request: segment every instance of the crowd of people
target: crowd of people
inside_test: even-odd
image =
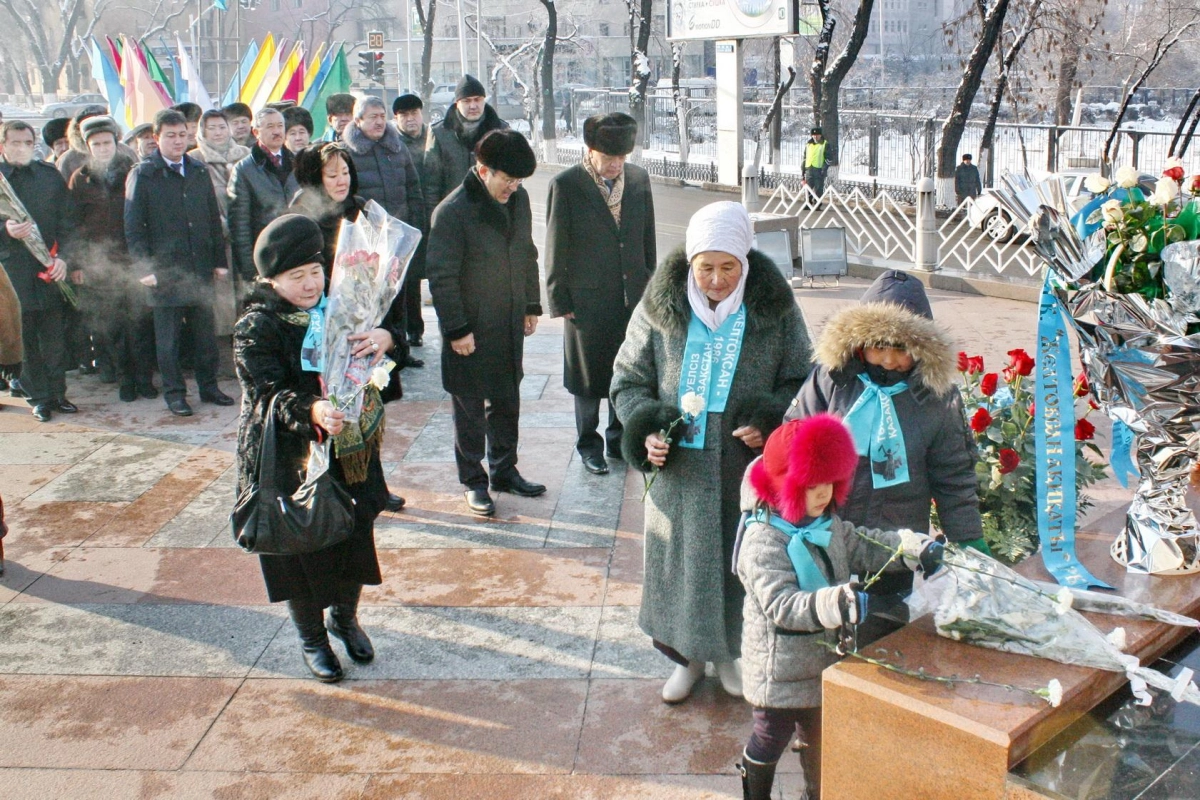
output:
[[[401,379],[365,392],[361,417],[352,421],[322,394],[318,367],[301,353],[318,330],[341,222],[356,219],[370,200],[423,233],[403,290],[377,328],[350,336],[355,355],[420,368],[410,349],[423,347],[419,281],[427,279],[441,334],[441,383],[451,396],[457,473],[471,514],[494,515],[496,491],[534,497],[547,490],[517,471],[524,340],[535,332],[544,309],[529,195],[522,184],[538,167],[531,146],[487,105],[482,84],[464,75],[443,123],[426,126],[420,97],[403,93],[388,110],[378,97],[333,96],[327,107],[328,141],[311,142],[312,118],[297,108],[170,109],[125,136],[102,109],[75,117],[54,141],[55,163],[34,160],[34,130],[19,121],[0,126],[4,173],[53,255],[49,268],[32,256],[30,222],[8,219],[0,238],[0,256],[21,305],[19,377],[12,347],[0,342],[12,391],[25,395],[39,421],[74,411],[63,380],[67,365],[93,366],[117,383],[120,400],[156,396],[155,367],[171,414],[191,415],[183,369],[193,369],[201,402],[231,405],[218,383],[218,335],[230,327],[240,395],[238,494],[255,484],[262,440],[273,431],[276,458],[291,466],[285,493],[298,489],[309,443],[333,440],[332,478],[355,500],[350,537],[315,554],[259,556],[270,601],[287,603],[308,669],[323,682],[344,677],[328,634],[340,639],[354,662],[370,663],[375,652],[356,615],[362,587],[383,581],[372,535],[377,514],[404,506],[387,488],[380,460],[386,403],[402,396]],[[790,286],[769,258],[755,250],[753,226],[743,205],[724,201],[701,208],[688,223],[684,244],[658,262],[650,176],[627,159],[639,138],[634,118],[613,112],[583,120],[584,158],[549,181],[545,254],[548,313],[564,320],[564,386],[574,397],[578,462],[587,472],[603,477],[615,458],[652,475],[645,503],[645,571],[639,625],[674,668],[661,693],[664,703],[684,703],[711,663],[723,689],[753,707],[754,728],[740,761],[745,798],[769,798],[776,763],[797,735],[810,796],[819,797],[820,674],[851,630],[861,646],[902,624],[912,572],[938,569],[942,542],[928,535],[933,502],[947,540],[983,548],[972,444],[952,378],[953,353],[919,282],[901,272],[884,273],[857,304],[832,317],[813,344]],[[827,166],[819,131],[813,132],[811,170]],[[888,571],[868,592],[851,576]],[[80,296],[78,313],[64,301],[64,278]]]

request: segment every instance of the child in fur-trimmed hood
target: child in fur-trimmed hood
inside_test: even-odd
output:
[[[735,557],[735,569],[746,590],[743,612],[742,669],[744,696],[753,707],[754,728],[740,764],[745,800],[768,800],[777,762],[797,730],[806,745],[801,751],[808,797],[819,798],[821,672],[835,661],[839,632],[864,620],[868,601],[858,580],[883,569],[935,571],[941,564],[942,542],[910,530],[886,531],[857,528],[836,513],[849,494],[858,461],[854,440],[844,422],[831,414],[817,414],[804,420],[787,422],[769,436],[762,455],[749,466],[741,489],[745,525]],[[897,548],[904,558],[888,565]]]

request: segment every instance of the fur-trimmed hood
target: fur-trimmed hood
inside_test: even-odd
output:
[[[682,245],[667,255],[653,275],[643,297],[644,310],[650,323],[657,329],[681,335],[685,334],[692,314],[687,295],[687,277],[690,267]],[[791,288],[772,260],[757,250],[751,250],[747,257],[750,267],[747,277],[744,298],[747,314],[747,329],[759,329],[779,325],[795,302]]]
[[[902,346],[916,361],[912,381],[938,396],[944,395],[952,386],[955,369],[954,348],[950,337],[932,320],[918,315],[895,303],[887,302],[873,302],[846,308],[836,314],[824,325],[815,347],[815,360],[836,378],[857,375],[864,367],[858,353],[865,347],[888,345]]]

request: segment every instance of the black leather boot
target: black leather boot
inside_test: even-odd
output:
[[[318,680],[329,683],[340,681],[344,676],[344,672],[330,644],[323,622],[323,610],[318,606],[309,602],[289,600],[287,604],[290,615],[299,635],[303,657],[309,669]]]
[[[742,778],[743,794],[744,800],[769,800],[776,770],[777,762],[763,763],[755,761],[743,752],[743,758],[741,763],[737,765]]]
[[[370,663],[374,657],[374,651],[370,640],[360,626],[357,619],[357,611],[361,589],[360,585],[346,601],[336,603],[330,607],[330,613],[326,623],[327,630],[342,640],[351,659],[360,664]]]

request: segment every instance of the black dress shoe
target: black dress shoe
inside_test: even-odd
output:
[[[504,481],[491,481],[491,489],[498,492],[505,492],[525,497],[536,497],[546,493],[546,486],[528,481],[518,474],[514,472],[511,477]]]
[[[200,393],[200,398],[202,402],[211,403],[218,406],[231,406],[235,404],[235,400],[218,389]]]
[[[47,422],[51,420],[52,416],[52,404],[40,404],[33,407],[31,412],[35,419],[41,422]]]
[[[124,402],[132,402],[137,399],[138,395],[137,389],[131,385],[123,385],[119,387],[118,395],[120,400]]]
[[[151,384],[137,386],[137,393],[142,397],[148,399],[156,399],[159,395],[158,390]]]
[[[408,335],[408,342],[410,347],[423,347],[423,339],[421,335]]]
[[[193,415],[193,410],[184,398],[168,401],[167,405],[170,412],[176,416],[187,417]]]
[[[73,414],[78,412],[78,407],[63,397],[55,402],[54,407],[58,412],[69,414]]]
[[[385,510],[394,513],[401,511],[405,507],[406,503],[405,498],[389,492],[387,500],[385,504]]]
[[[606,458],[609,459],[619,461],[623,461],[623,455],[618,451],[606,450]]]
[[[609,474],[609,466],[603,457],[591,454],[586,455],[581,455],[581,460],[584,467],[589,473],[597,475]]]
[[[9,386],[10,396],[14,398],[28,398],[28,393],[21,387],[19,380],[11,380]]]
[[[416,358],[410,354],[406,358],[403,365],[404,367],[413,368],[423,368],[425,364],[424,360]]]
[[[477,514],[485,516],[492,516],[495,512],[495,503],[486,489],[469,489],[464,494],[468,507]]]

